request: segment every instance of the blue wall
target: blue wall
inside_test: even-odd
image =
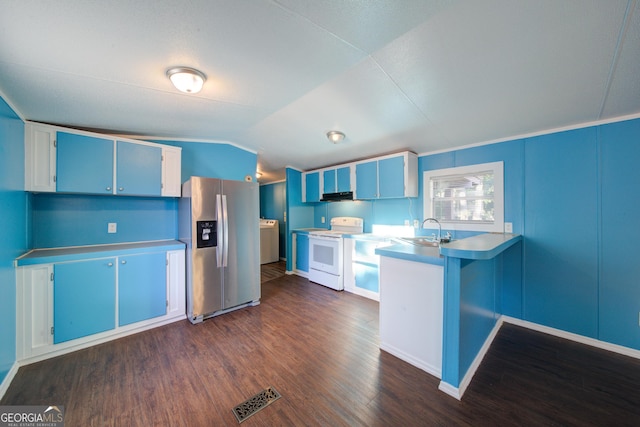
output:
[[[598,291],[597,297],[599,302],[598,335],[600,339],[640,350],[640,326],[638,325],[640,308],[640,264],[638,260],[640,236],[640,200],[636,186],[640,183],[640,119],[600,127],[598,133],[600,164],[599,202],[600,210],[598,258],[599,262]]]
[[[286,258],[286,226],[285,222],[286,198],[286,184],[284,181],[276,183],[260,185],[260,218],[273,219],[278,220],[279,230],[279,254],[280,258]]]
[[[315,204],[314,209],[314,227],[325,228],[329,228],[329,222],[331,218],[339,216],[349,216],[360,217],[364,219],[364,232],[372,232],[372,224],[399,225],[403,225],[405,220],[409,220],[412,225],[414,219],[419,219],[419,213],[423,210],[416,199],[406,199],[387,199],[371,201],[323,202]],[[322,223],[322,217],[325,217],[325,223]]]
[[[24,124],[11,108],[0,97],[0,215],[3,221],[3,226],[0,232],[0,297],[0,382],[4,381],[8,372],[15,362],[16,350],[15,344],[16,340],[16,315],[15,270],[13,266],[13,260],[27,250],[27,197],[24,191]]]
[[[198,176],[214,178],[244,181],[247,175],[255,179],[257,167],[257,156],[256,154],[225,143],[211,143],[180,141],[153,141],[153,142],[182,147],[182,182],[184,182],[192,176]]]
[[[286,231],[286,267],[287,271],[292,271],[296,268],[292,264],[292,258],[291,231],[295,229],[313,227],[314,210],[311,204],[302,203],[302,173],[292,168],[286,168],[286,210],[287,214]]]
[[[592,127],[528,139],[525,146],[525,215],[524,316],[526,320],[597,339],[598,309],[598,257],[597,228],[598,174],[596,128]]]
[[[31,203],[32,211],[32,247],[44,248],[104,244],[171,239],[177,238],[177,198],[155,198],[51,194],[33,194]],[[117,232],[112,234],[107,233],[107,225],[110,221],[117,223]]]

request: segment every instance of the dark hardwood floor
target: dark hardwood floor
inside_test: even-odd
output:
[[[20,368],[0,405],[65,405],[66,426],[211,426],[238,425],[231,408],[272,385],[283,397],[241,424],[248,426],[294,425],[299,426],[521,426],[536,425],[605,426],[640,425],[640,361],[510,325],[504,325],[461,402],[437,390],[438,379],[378,349],[378,302],[319,286],[297,276],[284,276],[282,263],[263,266],[262,303],[256,307],[244,309],[191,325],[187,320]]]

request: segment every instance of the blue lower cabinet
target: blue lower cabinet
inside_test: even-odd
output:
[[[167,305],[166,282],[166,252],[160,252],[119,257],[118,262],[118,312],[119,326],[122,326],[156,317],[165,315]]]
[[[105,331],[115,329],[115,314],[116,292],[115,286],[116,270],[114,258],[73,262],[54,265],[54,344],[60,343]]]
[[[304,234],[297,234],[296,247],[296,264],[295,268],[300,271],[309,272],[309,239],[308,235]]]

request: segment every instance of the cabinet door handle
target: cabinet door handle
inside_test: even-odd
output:
[[[111,191],[111,187],[107,186],[109,187],[106,187],[106,191]]]
[[[122,264],[126,264],[126,260],[122,260],[121,263]]]
[[[119,187],[119,191],[124,191],[124,188],[123,187]]]
[[[113,265],[112,261],[111,263],[110,261],[107,265],[108,267],[112,267]]]

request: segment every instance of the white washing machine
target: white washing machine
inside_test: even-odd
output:
[[[268,219],[260,219],[260,263],[263,264],[275,262],[279,261],[279,231],[278,220]]]

